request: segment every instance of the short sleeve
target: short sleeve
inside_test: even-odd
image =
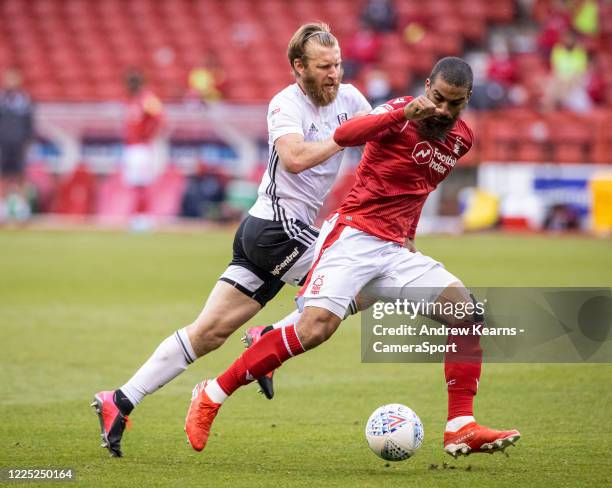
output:
[[[365,97],[357,88],[352,85],[349,85],[353,96],[354,104],[354,113],[361,112],[368,112],[372,110],[371,105]]]
[[[302,115],[296,104],[285,98],[275,97],[270,104],[267,117],[268,129],[271,142],[275,141],[280,137],[287,134],[297,134],[304,135],[302,120]]]

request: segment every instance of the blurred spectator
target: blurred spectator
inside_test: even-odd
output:
[[[571,8],[570,1],[566,0],[554,0],[551,4],[546,16],[546,20],[541,27],[541,31],[538,40],[538,45],[544,56],[549,57],[554,46],[561,40],[563,33],[570,29],[572,23]]]
[[[596,53],[589,62],[589,69],[586,78],[586,89],[589,96],[595,105],[603,105],[607,102],[606,95],[606,84],[604,74],[604,69],[601,65],[602,57],[600,53]]]
[[[145,87],[145,81],[143,75],[135,70],[130,70],[126,77],[126,86],[128,93],[128,100],[125,133],[124,180],[127,185],[133,189],[135,204],[133,211],[134,217],[131,224],[135,230],[143,230],[150,225],[147,215],[149,210],[148,189],[155,175],[152,144],[161,127],[163,119],[163,107],[159,98],[151,91]]]
[[[24,174],[25,168],[25,156],[27,148],[33,137],[33,107],[30,97],[22,88],[22,80],[21,73],[16,70],[8,70],[4,73],[3,82],[3,87],[0,93],[0,174],[1,178],[0,187],[0,222],[3,218],[3,213],[8,218],[24,220],[30,216],[30,206],[28,200],[26,182]]]
[[[381,40],[379,36],[368,24],[362,23],[360,30],[356,31],[347,41],[344,45],[343,56],[344,77],[348,80],[354,79],[358,76],[360,69],[377,61],[379,57],[381,48]]]
[[[500,108],[509,104],[509,92],[515,84],[517,79],[515,62],[510,58],[507,42],[500,38],[492,41],[491,54],[485,53],[473,53],[467,57],[474,73],[474,83],[470,100],[470,108],[476,110],[488,110]]]
[[[580,228],[580,218],[577,209],[570,205],[562,204],[555,204],[547,211],[543,226],[547,230],[554,231],[577,230]]]
[[[598,34],[599,30],[599,7],[596,0],[583,0],[576,8],[573,20],[573,26],[576,31],[587,36],[594,36]]]
[[[201,63],[190,71],[188,82],[189,87],[188,98],[200,101],[206,104],[218,101],[223,98],[223,86],[225,75],[217,56],[210,54],[203,58]]]
[[[551,79],[549,89],[545,96],[544,103],[544,108],[550,110],[559,107],[567,108],[576,112],[586,112],[592,108],[592,102],[588,95],[586,87],[586,78],[588,66],[588,58],[587,51],[578,40],[576,35],[573,31],[569,30],[563,34],[562,40],[553,47],[550,60],[551,68]]]
[[[191,218],[203,218],[213,220],[221,220],[223,217],[223,212],[222,205],[225,199],[227,179],[224,174],[204,164],[199,164],[195,174],[189,177],[184,192],[181,205],[181,216]]]
[[[392,0],[368,0],[368,1],[361,15],[361,20],[372,28],[375,32],[390,32],[394,30],[396,25],[397,14]]]
[[[488,80],[498,83],[507,89],[518,81],[517,64],[511,55],[507,40],[504,38],[499,38],[492,43],[491,50],[486,70],[486,75]]]
[[[255,41],[258,37],[258,25],[250,21],[240,21],[232,24],[231,29],[231,38],[233,42],[233,47],[244,50],[248,50],[252,48]]]
[[[390,81],[387,74],[384,70],[374,69],[367,74],[365,82],[365,93],[366,97],[372,106],[375,107],[386,102],[392,98],[392,91]]]

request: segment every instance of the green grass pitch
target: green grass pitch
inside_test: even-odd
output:
[[[361,364],[358,319],[353,317],[322,347],[285,365],[276,375],[276,397],[272,402],[257,394],[255,385],[242,389],[222,408],[206,451],[198,454],[188,447],[182,428],[192,386],[201,379],[219,374],[243,348],[237,332],[224,347],[195,363],[186,373],[146,400],[132,413],[133,427],[123,438],[124,459],[111,458],[99,445],[98,422],[89,404],[95,391],[121,386],[164,338],[193,319],[230,258],[232,233],[226,230],[205,233],[128,235],[122,233],[7,231],[0,232],[0,467],[70,467],[76,469],[78,486],[311,486],[413,486],[417,487],[504,486],[608,486],[612,479],[612,364],[484,365],[476,407],[477,419],[491,427],[518,428],[524,436],[509,455],[475,455],[455,461],[440,449],[447,402],[442,365]],[[445,263],[446,267],[472,286],[612,286],[612,248],[610,241],[567,237],[484,235],[457,237],[440,236],[418,238],[419,249]],[[420,415],[425,427],[425,443],[412,460],[387,464],[369,451],[363,435],[365,420],[376,407],[389,402],[406,403]],[[292,309],[293,290],[287,287],[253,324],[272,322]]]

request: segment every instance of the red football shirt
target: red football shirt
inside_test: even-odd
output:
[[[162,124],[163,118],[163,108],[162,103],[159,98],[150,91],[145,90],[130,100],[127,107],[126,128],[125,127],[126,135],[125,139],[127,144],[136,144],[149,143],[154,138]]]
[[[458,161],[472,146],[473,132],[462,119],[458,119],[455,125],[442,140],[423,139],[418,133],[415,123],[404,118],[403,107],[411,101],[412,97],[396,98],[377,108],[369,115],[349,120],[335,130],[334,141],[344,147],[366,144],[364,153],[356,174],[356,181],[344,202],[338,210],[341,222],[385,240],[403,243],[407,237],[413,239],[421,211],[427,197],[450,172]]]

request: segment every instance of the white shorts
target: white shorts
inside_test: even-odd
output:
[[[154,178],[154,169],[153,152],[150,146],[146,144],[132,144],[125,147],[124,159],[125,169],[124,167],[123,177],[125,184],[129,186],[147,186],[151,184]]]
[[[376,299],[403,298],[416,301],[420,300],[433,301],[441,290],[460,280],[445,269],[442,264],[418,252],[411,252],[399,244],[378,238],[360,230],[345,225],[337,235],[330,238],[334,241],[320,254],[321,249],[330,232],[340,230],[336,227],[337,215],[324,222],[315,249],[315,254],[318,258],[305,286],[301,291],[303,306],[314,306],[326,309],[343,319],[351,300],[361,293]]]

